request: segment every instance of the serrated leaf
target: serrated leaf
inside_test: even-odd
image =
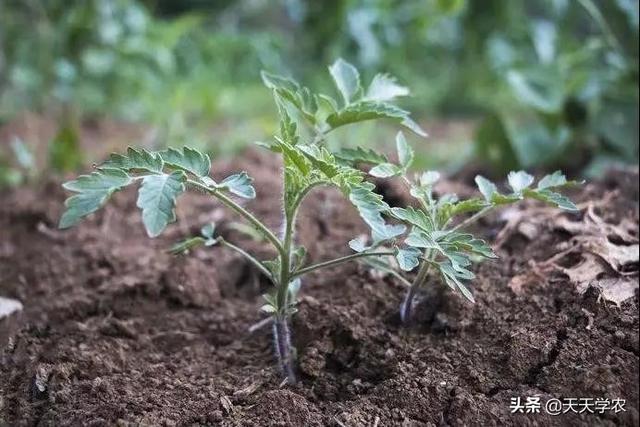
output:
[[[144,149],[137,149],[132,147],[128,147],[126,155],[116,153],[112,153],[109,158],[101,167],[110,168],[116,168],[128,171],[140,170],[158,173],[162,172],[164,163],[160,155],[156,153],[152,153]]]
[[[124,171],[116,169],[105,168],[92,173],[89,175],[82,175],[71,181],[66,182],[62,186],[67,190],[78,193],[89,192],[105,192],[123,187],[127,185],[131,182],[130,176]]]
[[[319,94],[315,94],[315,101],[318,108],[316,112],[316,117],[317,121],[321,123],[326,121],[326,119],[328,116],[337,112],[339,108],[335,100],[327,95]]]
[[[273,90],[284,89],[292,92],[296,92],[299,88],[299,84],[292,79],[278,75],[267,72],[263,70],[261,73],[261,77],[266,87]]]
[[[369,163],[373,164],[388,163],[388,158],[384,155],[377,152],[371,149],[360,147],[354,148],[344,148],[334,153],[335,157],[353,164],[358,163]]]
[[[369,170],[369,175],[379,178],[386,178],[396,176],[402,172],[400,168],[396,165],[389,163],[384,163],[375,166]]]
[[[356,252],[360,253],[370,248],[370,247],[366,245],[366,243],[365,239],[361,238],[354,238],[348,242],[349,247]]]
[[[353,65],[345,61],[341,58],[339,58],[329,68],[330,73],[334,81],[344,100],[345,105],[349,104],[354,97],[361,89],[359,72]]]
[[[541,190],[525,190],[525,196],[531,198],[535,199],[557,206],[558,208],[570,211],[578,211],[579,209],[572,201],[565,196],[547,189],[543,189]]]
[[[325,148],[311,145],[300,145],[296,147],[309,159],[313,166],[319,170],[330,180],[339,173],[339,168],[333,156]]]
[[[362,183],[351,187],[349,195],[349,199],[356,207],[360,215],[372,230],[372,235],[374,242],[391,239],[403,233],[406,229],[404,226],[387,224],[380,213],[388,209],[388,205],[382,201],[382,197],[372,191],[375,187],[369,183]]]
[[[238,196],[249,199],[252,199],[256,197],[256,193],[254,188],[252,184],[253,180],[245,171],[240,173],[234,174],[224,179],[218,186],[218,188],[223,188]]]
[[[137,205],[142,211],[142,219],[148,235],[151,237],[156,237],[165,229],[167,225],[175,220],[175,207],[176,199],[185,189],[186,175],[181,171],[175,171],[170,174],[154,175],[150,175],[145,177],[139,190]]]
[[[305,177],[310,173],[311,166],[304,153],[300,149],[299,147],[291,145],[285,141],[276,139],[275,143],[283,154],[285,162],[285,164],[293,166]]]
[[[407,142],[402,132],[398,132],[396,136],[396,147],[399,161],[403,168],[406,169],[410,166],[413,161],[414,157],[414,151],[410,145]]]
[[[430,233],[436,229],[436,226],[430,217],[421,210],[416,209],[412,207],[402,208],[393,207],[390,211],[391,215],[400,220],[407,222],[412,225],[421,229],[428,233]]]
[[[534,180],[534,177],[524,171],[520,171],[516,172],[513,171],[508,174],[508,182],[510,186],[514,192],[518,193],[527,188],[530,187]]]
[[[484,240],[475,238],[470,234],[453,232],[455,233],[448,233],[440,242],[443,247],[445,247],[447,251],[452,249],[459,252],[464,251],[482,256],[488,258],[497,258],[497,256]]]
[[[541,179],[538,183],[537,188],[539,190],[562,187],[572,186],[576,186],[584,184],[584,181],[567,181],[565,175],[561,171],[557,171],[552,174],[547,175]]]
[[[405,244],[406,244],[412,247],[427,249],[433,249],[438,251],[444,253],[444,251],[440,245],[433,238],[423,231],[414,228],[409,234],[405,240]]]
[[[490,202],[492,201],[494,194],[498,193],[497,186],[492,182],[480,175],[475,176],[475,181],[477,185],[479,190],[486,200]]]
[[[170,148],[159,153],[165,163],[173,167],[200,177],[204,177],[208,176],[211,168],[211,161],[208,155],[197,150],[188,147],[184,147],[180,150],[174,148]]]
[[[420,136],[426,136],[426,133],[414,122],[409,117],[410,113],[400,108],[388,103],[368,101],[362,101],[350,105],[336,113],[329,115],[326,120],[327,124],[333,129],[350,124],[369,120],[380,119],[389,119],[401,124],[410,129]]]
[[[471,292],[466,285],[461,282],[458,277],[458,274],[451,265],[450,263],[444,262],[439,264],[439,269],[445,280],[445,283],[450,287],[455,290],[455,289],[459,290],[466,299],[473,303],[475,302],[475,298],[473,296]]]
[[[547,175],[540,180],[537,185],[537,189],[544,189],[561,186],[565,185],[567,182],[565,175],[559,170],[551,174]]]
[[[398,248],[395,257],[397,261],[400,268],[405,271],[410,271],[419,265],[420,259],[422,252],[415,248],[410,247],[408,248]]]
[[[391,101],[397,97],[409,95],[410,92],[408,88],[398,84],[396,78],[387,74],[377,74],[373,79],[367,90],[365,97],[366,100],[381,101]]]
[[[315,112],[317,108],[316,99],[307,88],[301,87],[295,80],[281,76],[262,71],[261,76],[264,83],[267,87],[273,90],[277,104],[283,99],[295,107],[309,123],[316,124]]]
[[[77,223],[84,217],[96,211],[105,204],[108,199],[113,193],[130,184],[131,180],[130,176],[124,171],[117,169],[102,169],[87,175],[81,175],[77,179],[64,183],[63,187],[68,190],[79,194],[69,197],[65,202],[66,209],[61,218],[59,224],[59,228],[67,228]]]

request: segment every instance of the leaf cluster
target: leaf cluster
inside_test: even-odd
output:
[[[209,156],[194,149],[186,147],[180,150],[172,148],[163,151],[155,152],[130,147],[125,154],[112,154],[109,159],[99,166],[89,175],[83,175],[62,185],[64,188],[76,194],[68,198],[65,203],[65,211],[60,219],[59,228],[67,228],[73,226],[83,218],[101,208],[114,193],[140,181],[136,206],[141,209],[143,223],[149,237],[156,237],[172,222],[176,220],[175,211],[176,200],[186,189],[187,185],[205,188],[211,191],[227,192],[246,198],[255,198],[255,191],[252,185],[252,179],[244,172],[232,175],[218,183],[209,176],[211,165]]]
[[[391,242],[395,252],[395,265],[388,260],[367,261],[374,267],[389,272],[397,269],[410,271],[422,264],[426,264],[437,271],[443,280],[450,288],[460,291],[465,298],[473,302],[473,296],[467,284],[476,275],[468,269],[474,261],[489,258],[496,258],[495,253],[485,241],[462,230],[475,219],[495,208],[527,199],[535,199],[568,211],[578,210],[574,203],[557,191],[563,188],[581,184],[574,181],[570,181],[559,171],[544,177],[534,186],[534,177],[523,171],[509,173],[507,180],[510,192],[500,192],[496,184],[479,175],[474,179],[482,196],[461,200],[454,194],[435,195],[434,187],[440,178],[439,172],[428,171],[411,178],[408,172],[413,160],[414,154],[401,131],[396,138],[398,163],[390,162],[365,153],[361,156],[352,155],[349,160],[355,163],[361,162],[373,164],[368,174],[378,178],[400,177],[407,186],[418,207],[391,207],[385,214],[408,226],[409,230],[404,239],[395,239]],[[358,252],[369,250],[377,244],[368,247],[359,241],[352,241],[351,247]],[[471,218],[453,225],[459,216],[472,214]]]

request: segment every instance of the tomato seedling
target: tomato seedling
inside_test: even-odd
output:
[[[241,254],[274,284],[274,290],[264,296],[265,302],[261,309],[271,317],[276,352],[281,370],[291,384],[296,381],[293,350],[288,320],[295,310],[302,275],[323,268],[327,268],[359,258],[394,255],[393,251],[364,250],[357,253],[314,264],[307,263],[305,249],[295,243],[296,217],[301,204],[310,191],[319,186],[334,186],[348,198],[371,229],[372,239],[376,242],[388,242],[406,231],[405,226],[388,224],[382,215],[390,208],[374,190],[374,185],[365,180],[367,174],[348,164],[348,157],[371,157],[377,160],[387,159],[363,148],[342,151],[340,157],[326,148],[325,139],[327,134],[340,127],[369,120],[384,119],[394,121],[422,136],[424,132],[410,117],[409,113],[391,103],[394,98],[408,94],[408,90],[387,74],[378,74],[365,90],[361,85],[359,71],[352,65],[340,59],[328,68],[342,99],[341,103],[326,94],[314,93],[292,79],[263,72],[262,77],[266,86],[272,90],[279,114],[279,135],[272,141],[261,145],[280,155],[283,161],[282,232],[278,236],[233,197],[252,199],[256,195],[252,178],[244,171],[217,181],[210,176],[211,162],[209,155],[188,147],[154,152],[130,147],[125,155],[115,154],[89,174],[63,184],[64,188],[76,194],[65,200],[66,209],[60,220],[60,228],[67,228],[102,207],[113,193],[135,183],[141,183],[136,204],[142,211],[142,221],[150,237],[156,237],[172,222],[176,220],[175,209],[177,198],[189,188],[209,194],[246,221],[247,225],[263,236],[275,249],[277,257],[271,260],[258,260],[254,256],[215,233],[213,224],[203,226],[200,236],[190,238],[176,244],[170,251],[181,254],[197,246],[224,246]],[[300,123],[309,128],[311,136],[304,141],[299,132]]]
[[[408,289],[400,310],[402,322],[407,323],[411,318],[413,303],[418,292],[424,287],[431,269],[435,270],[447,286],[460,292],[468,301],[475,302],[467,283],[476,276],[468,268],[474,261],[497,257],[490,246],[483,240],[475,237],[464,230],[489,212],[502,206],[515,203],[527,198],[541,201],[569,211],[578,211],[577,207],[566,197],[555,191],[561,188],[581,184],[574,181],[568,181],[560,171],[543,177],[534,188],[534,177],[523,171],[509,173],[508,182],[511,192],[503,195],[494,183],[481,176],[474,178],[482,196],[463,200],[452,194],[445,194],[436,198],[433,188],[440,177],[439,172],[429,171],[411,178],[409,170],[414,158],[414,153],[401,132],[396,137],[398,163],[378,162],[371,156],[352,156],[351,164],[364,163],[374,164],[368,174],[378,178],[399,178],[408,188],[410,194],[416,201],[416,207],[391,207],[387,214],[408,226],[411,231],[402,239],[396,239],[390,247],[395,252],[393,257],[386,256],[364,260],[372,267],[391,274],[407,285]],[[350,241],[350,246],[358,253],[379,251],[391,241],[375,241],[369,246],[360,239]],[[411,282],[398,271],[408,272],[417,268],[418,272]],[[466,214],[473,214],[460,222],[455,219]]]

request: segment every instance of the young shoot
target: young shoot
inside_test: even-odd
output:
[[[172,222],[176,220],[175,207],[178,197],[189,188],[210,195],[227,207],[258,235],[271,245],[277,254],[275,259],[261,260],[217,234],[214,224],[204,225],[199,236],[188,238],[172,247],[171,252],[178,254],[199,246],[209,247],[222,246],[239,253],[274,284],[273,291],[264,296],[265,302],[261,310],[269,315],[272,326],[276,354],[280,368],[289,383],[296,382],[294,356],[288,320],[295,311],[302,276],[312,271],[331,267],[359,258],[395,255],[395,251],[371,249],[314,264],[307,262],[305,249],[297,244],[295,237],[297,213],[306,196],[317,186],[334,186],[348,198],[371,229],[372,239],[379,244],[390,241],[405,232],[406,226],[388,224],[382,215],[390,208],[374,190],[374,185],[366,181],[363,172],[349,165],[343,156],[375,154],[371,151],[360,148],[348,151],[339,157],[325,146],[325,136],[337,128],[359,122],[378,119],[394,121],[422,136],[426,135],[407,113],[389,101],[408,94],[408,89],[397,84],[395,79],[385,74],[378,74],[366,89],[361,86],[359,71],[352,65],[340,59],[328,68],[343,101],[339,102],[329,95],[314,93],[291,79],[263,72],[262,77],[265,84],[273,93],[279,114],[279,133],[271,142],[259,144],[281,155],[283,164],[282,219],[281,234],[276,234],[237,201],[236,197],[251,199],[256,196],[252,178],[244,171],[219,180],[210,177],[211,161],[207,154],[188,147],[154,152],[130,147],[125,155],[114,154],[91,173],[64,184],[64,188],[76,194],[65,201],[66,209],[60,221],[61,229],[72,226],[104,205],[113,193],[140,182],[137,205],[142,211],[142,221],[150,237],[156,237]],[[311,136],[307,141],[298,133],[301,124],[309,128]],[[376,155],[377,160],[387,160],[382,156]]]
[[[438,172],[428,171],[411,179],[409,172],[415,154],[400,131],[396,137],[398,164],[387,162],[376,162],[372,156],[352,156],[351,162],[374,164],[368,174],[378,178],[398,178],[407,186],[411,196],[416,200],[416,207],[393,207],[386,213],[409,227],[409,233],[391,246],[395,256],[364,260],[372,267],[394,275],[407,285],[408,289],[400,310],[402,322],[408,323],[411,318],[414,300],[429,278],[430,271],[434,271],[448,287],[461,293],[468,301],[475,302],[468,284],[476,275],[468,269],[474,261],[497,258],[491,247],[483,240],[475,237],[465,229],[494,209],[526,199],[535,199],[568,211],[578,211],[577,207],[566,197],[556,191],[562,188],[581,184],[573,181],[567,181],[564,175],[558,171],[543,178],[534,186],[534,177],[523,171],[510,172],[507,179],[511,192],[503,195],[494,183],[481,176],[474,178],[482,196],[460,201],[455,194],[445,194],[436,198],[433,189],[440,176]],[[354,240],[349,245],[358,253],[381,249],[378,243],[368,246],[362,240]],[[417,273],[411,282],[398,272],[409,272],[416,269]],[[466,219],[458,220],[464,214]]]

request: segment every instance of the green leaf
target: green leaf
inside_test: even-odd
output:
[[[498,193],[497,186],[492,182],[480,175],[475,176],[475,181],[477,185],[479,190],[484,197],[487,201],[492,202],[494,194]]]
[[[402,171],[398,166],[390,163],[384,163],[375,166],[369,170],[369,175],[379,178],[386,178],[390,177],[395,176],[401,173]]]
[[[438,251],[444,253],[443,249],[435,240],[422,230],[413,229],[409,234],[405,240],[405,244],[416,248],[433,249]]]
[[[408,88],[397,84],[396,78],[387,74],[377,74],[372,81],[368,88],[364,99],[376,101],[391,101],[397,97],[409,95],[410,92]]]
[[[215,224],[213,223],[207,223],[201,228],[200,232],[203,237],[207,239],[212,239],[214,238],[215,228]]]
[[[79,194],[69,197],[65,202],[65,211],[62,216],[59,223],[59,228],[67,228],[75,224],[84,217],[96,211],[104,205],[113,192],[117,191],[131,183],[131,179],[126,172],[116,169],[101,169],[88,175],[81,175],[75,180],[64,183],[63,188]]]
[[[349,247],[356,252],[360,253],[370,248],[370,247],[366,245],[366,240],[363,238],[354,238],[348,242]]]
[[[339,167],[333,156],[325,148],[312,145],[300,145],[296,147],[309,159],[313,166],[319,170],[330,180],[339,174]]]
[[[316,116],[316,120],[321,123],[324,123],[329,115],[336,113],[339,109],[338,105],[334,99],[326,95],[320,94],[315,94],[315,102],[318,108],[315,114]]]
[[[288,292],[290,297],[289,299],[290,303],[295,303],[296,299],[301,287],[302,282],[300,278],[298,277],[289,283],[288,288]]]
[[[388,163],[388,157],[373,150],[360,147],[355,148],[344,148],[334,153],[334,156],[339,159],[346,161],[352,164],[361,163],[368,163],[375,164]]]
[[[208,155],[197,150],[188,147],[184,147],[180,150],[174,148],[170,148],[159,153],[162,159],[167,164],[173,167],[200,177],[204,177],[208,176],[211,168],[211,161]]]
[[[547,189],[540,190],[525,190],[524,196],[527,197],[542,201],[556,206],[561,209],[572,211],[579,211],[579,208],[569,199],[561,194],[552,191]]]
[[[403,226],[386,224],[380,212],[388,210],[388,205],[382,201],[382,196],[371,191],[376,187],[372,184],[365,182],[354,186],[350,189],[349,200],[355,205],[364,221],[368,224],[372,231],[372,235],[374,242],[391,239],[403,233],[407,229]]]
[[[470,234],[453,232],[455,233],[448,233],[440,242],[446,251],[454,250],[458,252],[463,251],[479,255],[488,258],[497,258],[497,256],[484,240],[475,238]]]
[[[156,173],[162,173],[164,163],[160,155],[156,153],[152,153],[144,149],[137,149],[132,147],[128,147],[126,155],[112,153],[109,158],[101,167],[116,168],[128,171],[134,171],[138,170]]]
[[[430,217],[426,213],[421,210],[416,209],[412,207],[402,208],[393,207],[390,211],[391,215],[400,220],[406,222],[423,230],[428,233],[430,233],[436,229],[436,226]]]
[[[186,175],[181,171],[175,171],[170,174],[154,175],[149,175],[144,178],[138,194],[137,205],[142,211],[142,219],[148,235],[151,237],[156,237],[165,229],[167,225],[176,219],[174,210],[177,196],[181,194],[185,189]]]
[[[425,137],[428,135],[417,124],[410,119],[410,113],[402,109],[391,104],[379,102],[367,101],[362,101],[350,105],[336,113],[329,115],[326,120],[327,124],[333,129],[350,124],[369,120],[380,119],[389,119],[399,123],[421,136]]]
[[[524,171],[513,172],[513,171],[508,174],[508,182],[510,186],[514,192],[518,193],[527,188],[530,187],[534,180],[534,177]]]
[[[361,89],[359,72],[353,65],[345,61],[341,58],[338,58],[329,68],[330,73],[337,87],[344,99],[345,105],[348,105]]]
[[[285,77],[269,73],[265,71],[261,71],[261,77],[266,87],[273,90],[285,90],[295,94],[299,89],[299,84],[292,79]]]
[[[439,269],[445,280],[445,283],[450,287],[455,290],[455,289],[459,290],[466,299],[473,303],[476,302],[471,292],[459,279],[460,273],[455,270],[450,263],[444,262],[439,264]]]
[[[414,159],[414,152],[411,146],[407,142],[402,132],[398,132],[396,136],[396,144],[399,161],[403,168],[406,169],[410,166]]]
[[[479,175],[475,179],[477,185],[480,191],[486,200],[491,203],[496,205],[500,205],[512,203],[521,200],[522,198],[519,194],[508,195],[504,195],[499,192],[496,185],[494,183]]]
[[[256,193],[254,188],[252,185],[253,180],[245,171],[240,173],[231,175],[223,180],[218,186],[218,188],[226,189],[232,193],[243,198],[252,199],[256,197]]]
[[[410,271],[419,265],[419,260],[422,254],[421,250],[411,247],[407,248],[398,248],[395,256],[399,266],[402,270],[406,271]]]
[[[275,144],[280,150],[283,154],[284,159],[286,165],[292,165],[305,177],[309,175],[311,168],[311,166],[305,155],[305,153],[301,151],[299,147],[290,144],[282,140],[276,139]]]

